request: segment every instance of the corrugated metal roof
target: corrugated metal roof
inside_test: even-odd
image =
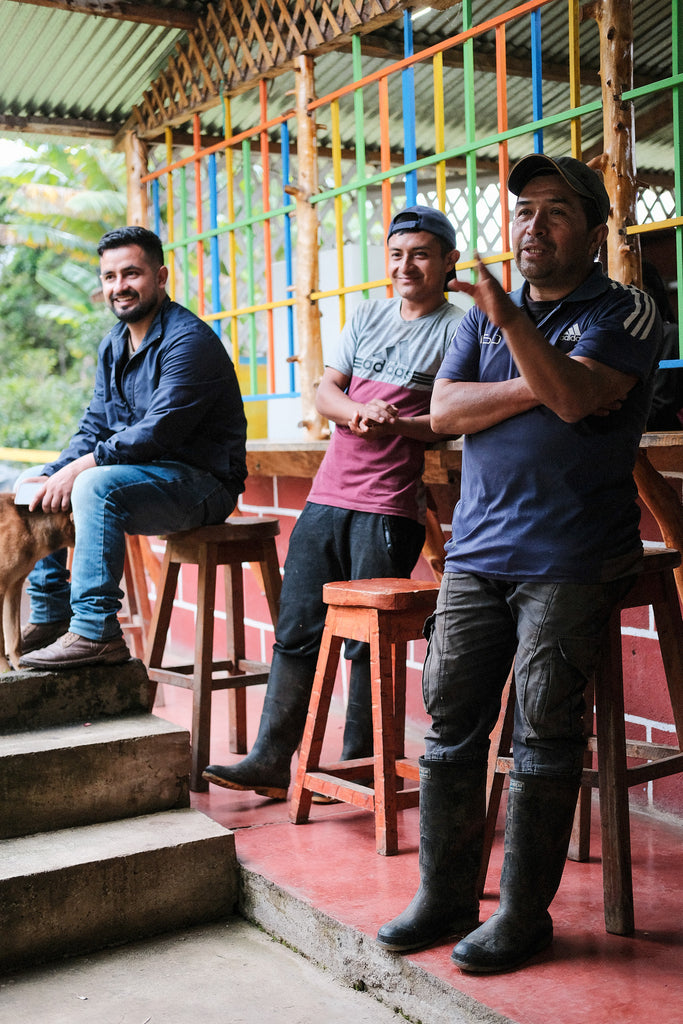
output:
[[[165,66],[177,43],[186,39],[184,30],[123,21],[4,0],[0,3],[0,116],[85,121],[112,133],[121,128],[151,82]],[[634,0],[636,78],[641,81],[658,80],[671,74],[671,0]],[[527,15],[506,28],[506,50],[509,63],[508,98],[510,124],[525,124],[532,119],[531,79],[515,73],[517,67],[531,62],[530,21]],[[568,68],[567,0],[545,5],[541,12],[544,67]],[[664,124],[648,134],[639,131],[637,150],[639,169],[670,174],[673,167],[673,142],[671,126]],[[414,44],[417,51],[462,31],[462,6],[457,4],[444,11],[432,11],[414,21]],[[447,148],[464,145],[463,72],[448,65],[445,70],[445,103],[447,114]],[[598,31],[594,21],[581,24],[582,103],[601,99],[597,77],[600,55]],[[496,133],[497,106],[494,75],[489,71],[476,71],[476,132],[480,138]],[[388,59],[370,55],[378,45],[391,50],[398,60],[403,53],[402,23],[398,21],[362,38],[364,75],[386,65]],[[316,90],[319,97],[353,78],[350,53],[332,52],[316,58]],[[368,89],[364,97],[364,138],[368,150],[380,149],[376,90]],[[233,128],[237,131],[258,121],[258,98],[254,92],[237,97],[233,104]],[[542,89],[545,116],[569,107],[568,83],[548,80]],[[269,83],[270,117],[292,106],[290,73]],[[431,111],[433,100],[431,68],[428,64],[415,69],[416,109]],[[602,113],[582,118],[583,152],[602,147]],[[501,11],[501,0],[473,0],[474,24],[481,24]],[[397,80],[390,89],[392,136],[400,137],[402,114],[400,86]],[[417,143],[419,154],[433,151],[431,117],[418,118]],[[342,108],[342,135],[345,146],[354,147],[355,135],[352,104]],[[218,108],[201,115],[204,131],[222,133],[222,112]],[[200,13],[208,3],[163,0],[155,6]],[[496,54],[493,31],[476,39],[475,54],[485,57]],[[662,100],[657,93],[638,101],[635,113],[640,120]],[[546,148],[550,151],[556,137],[566,149],[566,126],[546,129]],[[320,145],[329,144],[329,131],[319,133]],[[495,145],[481,155],[497,159]],[[530,147],[526,138],[518,144],[524,152]],[[514,159],[517,143],[509,145]]]
[[[6,117],[86,120],[108,126],[115,131],[121,127],[151,81],[164,67],[177,42],[187,36],[181,29],[130,22],[4,0],[0,5],[0,36],[2,51],[0,63],[0,113]],[[180,0],[161,0],[157,7],[172,6],[196,13],[206,7],[206,3],[184,3]]]

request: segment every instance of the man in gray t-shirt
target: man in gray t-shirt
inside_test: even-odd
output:
[[[424,543],[424,503],[421,477],[425,444],[438,438],[429,423],[429,404],[434,377],[462,313],[444,299],[444,287],[458,257],[453,226],[443,214],[426,207],[412,207],[393,218],[387,237],[389,271],[398,298],[363,303],[343,332],[339,350],[325,370],[317,392],[316,408],[336,425],[330,445],[290,539],[270,674],[257,740],[248,756],[235,766],[208,765],[203,777],[227,789],[250,790],[275,799],[285,799],[290,781],[290,760],[302,737],[326,613],[321,590],[327,581],[410,576]],[[345,657],[352,662],[342,760],[372,755],[369,649],[366,644],[346,642]]]

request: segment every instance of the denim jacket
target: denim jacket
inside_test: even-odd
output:
[[[100,343],[93,397],[66,450],[43,471],[49,475],[84,454],[93,452],[97,465],[150,463],[162,461],[178,461],[209,471],[225,485],[235,500],[243,490],[246,477],[246,422],[241,395],[232,361],[214,331],[190,311],[166,297],[140,346],[129,359],[127,349],[127,326],[119,321]]]

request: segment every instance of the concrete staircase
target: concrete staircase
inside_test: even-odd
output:
[[[149,682],[143,663],[133,660],[123,666],[101,666],[57,673],[18,672],[0,676],[0,972],[232,915],[236,906],[239,874],[233,834],[189,806],[190,745],[188,732],[148,713]]]

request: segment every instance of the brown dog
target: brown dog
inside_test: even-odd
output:
[[[21,651],[21,632],[20,613],[22,589],[25,580],[38,560],[66,546],[74,546],[74,525],[69,512],[45,513],[41,510],[29,511],[27,506],[14,504],[14,493],[0,493],[0,673],[10,671],[10,664],[18,670]],[[9,663],[6,656],[6,650],[9,656]]]

